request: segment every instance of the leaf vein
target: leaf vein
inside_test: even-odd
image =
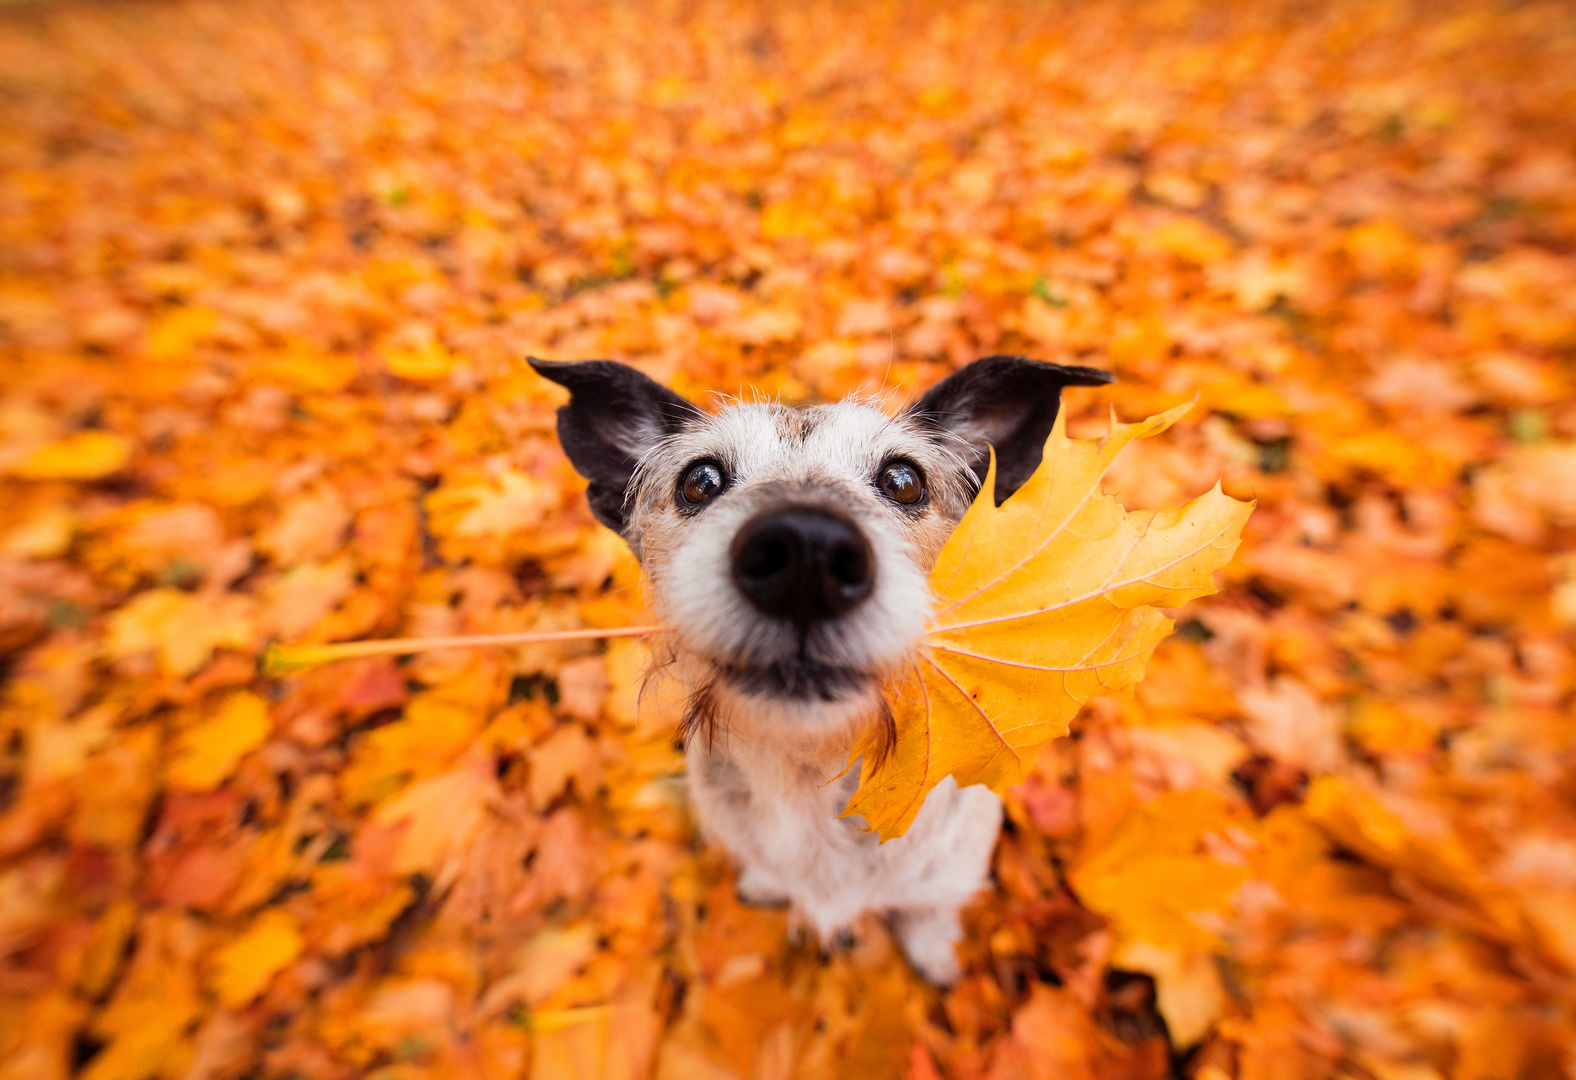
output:
[[[1117,589],[1144,583],[1153,584],[1152,577],[1174,567],[1210,547],[1236,523],[1235,518],[1202,544],[1185,552],[1178,558],[1155,568],[1142,575],[1118,582],[1109,582],[1096,589],[1042,608],[933,627],[930,635],[1028,618],[1060,610],[1104,595]],[[1169,587],[1156,585],[1163,590]]]

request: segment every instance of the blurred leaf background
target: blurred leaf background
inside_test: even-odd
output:
[[[885,3],[120,0],[7,5],[0,27],[0,1073],[8,1078],[802,1077],[1475,1080],[1576,1076],[1576,781],[1571,652],[1576,595],[1576,12],[1555,2]],[[1200,394],[1188,419],[1119,460],[1110,487],[1132,509],[1177,505],[1213,484],[1259,504],[1222,594],[1192,607],[1131,698],[1093,702],[1011,797],[991,890],[969,910],[965,979],[944,993],[918,982],[876,922],[831,958],[788,936],[784,913],[740,905],[724,860],[694,835],[666,701],[637,705],[638,645],[590,642],[357,661],[267,681],[255,669],[264,643],[626,625],[640,613],[638,579],[618,540],[594,525],[551,430],[557,396],[520,358],[621,358],[692,395],[760,392],[796,402],[883,391],[895,405],[976,355],[1007,351],[1112,368],[1113,388],[1069,394],[1069,432],[1085,438]]]

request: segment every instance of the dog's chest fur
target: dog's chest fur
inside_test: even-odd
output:
[[[849,743],[847,735],[814,738],[763,731],[736,721],[714,746],[695,739],[688,752],[692,800],[703,831],[729,849],[741,865],[740,892],[751,900],[790,900],[795,912],[827,941],[867,909],[919,915],[935,909],[957,909],[984,881],[1001,814],[999,798],[982,786],[959,790],[950,778],[932,791],[907,834],[883,844],[859,817],[839,817],[859,780],[855,769],[839,777],[848,761]]]

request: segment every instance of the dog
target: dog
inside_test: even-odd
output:
[[[984,480],[994,448],[998,505],[1026,481],[1038,466],[1065,387],[1107,384],[1109,372],[994,355],[959,368],[895,416],[861,398],[796,408],[770,403],[733,403],[710,414],[631,367],[605,360],[529,363],[572,395],[556,416],[560,442],[574,468],[588,481],[587,498],[596,519],[625,538],[648,576],[670,663],[688,698],[682,725],[692,804],[703,835],[724,847],[739,865],[738,892],[747,902],[787,903],[794,918],[829,944],[865,911],[883,914],[916,971],[935,984],[951,984],[959,975],[960,908],[985,885],[1002,818],[1001,800],[983,785],[960,789],[950,777],[931,791],[907,833],[882,844],[859,817],[839,817],[859,781],[849,753],[872,723],[878,748],[896,739],[881,682],[918,647],[932,609],[926,574]]]

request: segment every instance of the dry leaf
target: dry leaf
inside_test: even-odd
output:
[[[417,783],[377,808],[371,820],[381,825],[404,824],[393,866],[400,873],[425,873],[442,886],[459,872],[459,863],[480,826],[489,804],[498,798],[489,756],[474,749],[454,769]]]
[[[192,674],[207,664],[216,648],[250,649],[254,640],[254,606],[248,597],[229,594],[214,597],[161,587],[141,593],[110,617],[106,645],[109,656],[120,658],[151,652],[157,654],[161,668],[171,676],[182,677]]]
[[[232,1007],[244,1006],[263,992],[276,973],[297,960],[304,944],[294,921],[286,912],[276,908],[267,910],[244,931],[215,955],[212,983],[215,994],[222,1004]]]
[[[124,468],[130,456],[132,446],[124,439],[107,431],[84,431],[36,448],[10,470],[21,479],[36,480],[93,480],[112,475]]]
[[[266,703],[255,694],[243,691],[228,696],[218,706],[212,717],[182,733],[174,746],[166,777],[172,785],[197,790],[211,790],[234,772],[242,757],[263,744],[271,732]]]

